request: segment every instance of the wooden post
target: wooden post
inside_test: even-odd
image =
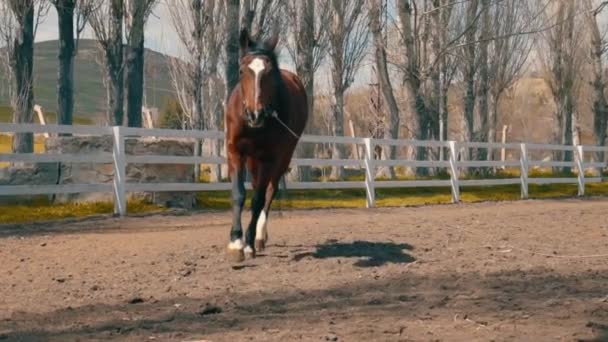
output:
[[[352,119],[349,119],[349,126],[351,134],[351,137],[353,138],[357,137],[355,135],[354,125]],[[361,158],[358,144],[353,144],[353,148],[355,151],[356,157],[359,161]]]
[[[583,146],[579,145],[575,147],[574,153],[576,164],[578,171],[578,196],[584,196],[585,192],[585,188],[584,159],[584,150]]]
[[[450,158],[449,159],[451,174],[452,201],[453,203],[457,203],[460,201],[459,182],[458,154],[457,145],[455,141],[449,141]]]
[[[502,136],[502,142],[503,146],[501,149],[501,162],[503,162],[504,163],[506,159],[506,151],[505,146],[506,142],[506,138],[508,127],[507,125],[503,125]],[[505,169],[505,167],[503,164],[502,169]]]
[[[364,138],[365,150],[365,163],[366,175],[365,180],[367,199],[367,208],[373,208],[375,205],[375,190],[374,186],[375,178],[374,153],[374,147],[371,138]]]
[[[525,143],[520,143],[520,168],[521,190],[521,199],[527,199],[529,195],[528,188],[528,151],[527,147]]]
[[[44,115],[43,108],[39,105],[35,105],[33,109],[37,114],[39,121],[41,125],[47,125],[46,119]],[[50,133],[46,132],[42,134],[45,136],[43,137],[48,138]]]
[[[125,145],[125,141],[121,126],[113,126],[113,148],[114,170],[113,189],[114,187],[114,213],[122,217],[126,215],[127,211],[126,188],[126,168]]]

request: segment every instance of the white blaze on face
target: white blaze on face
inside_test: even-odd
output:
[[[267,216],[265,211],[263,210],[259,218],[258,219],[256,226],[256,240],[266,240],[267,232],[266,234],[267,222]]]
[[[255,75],[255,107],[254,111],[257,109],[258,105],[258,99],[260,88],[260,80],[262,72],[265,68],[265,64],[263,60],[260,58],[254,58],[250,63],[248,66],[254,73]]]

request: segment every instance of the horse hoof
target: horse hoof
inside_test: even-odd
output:
[[[239,263],[245,260],[245,255],[243,249],[228,249],[227,253],[228,257],[229,260],[234,263]]]
[[[260,251],[260,252],[265,250],[265,240],[255,240],[255,247],[256,251]]]
[[[245,257],[249,259],[254,259],[256,256],[256,250],[252,249],[251,247],[247,246],[244,250]]]

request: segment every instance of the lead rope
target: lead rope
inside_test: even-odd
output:
[[[271,117],[272,117],[278,121],[283,127],[297,139],[300,139],[300,136],[297,134],[289,127],[278,117],[278,113],[275,111],[273,111],[271,115]]]

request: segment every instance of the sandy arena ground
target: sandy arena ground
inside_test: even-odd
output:
[[[270,246],[259,258],[236,265],[228,263],[225,255],[230,219],[227,212],[152,216],[122,219],[108,218],[22,226],[0,226],[0,341],[107,341],[451,341],[608,341],[608,199],[591,199],[434,206],[417,208],[294,211],[270,214]]]

